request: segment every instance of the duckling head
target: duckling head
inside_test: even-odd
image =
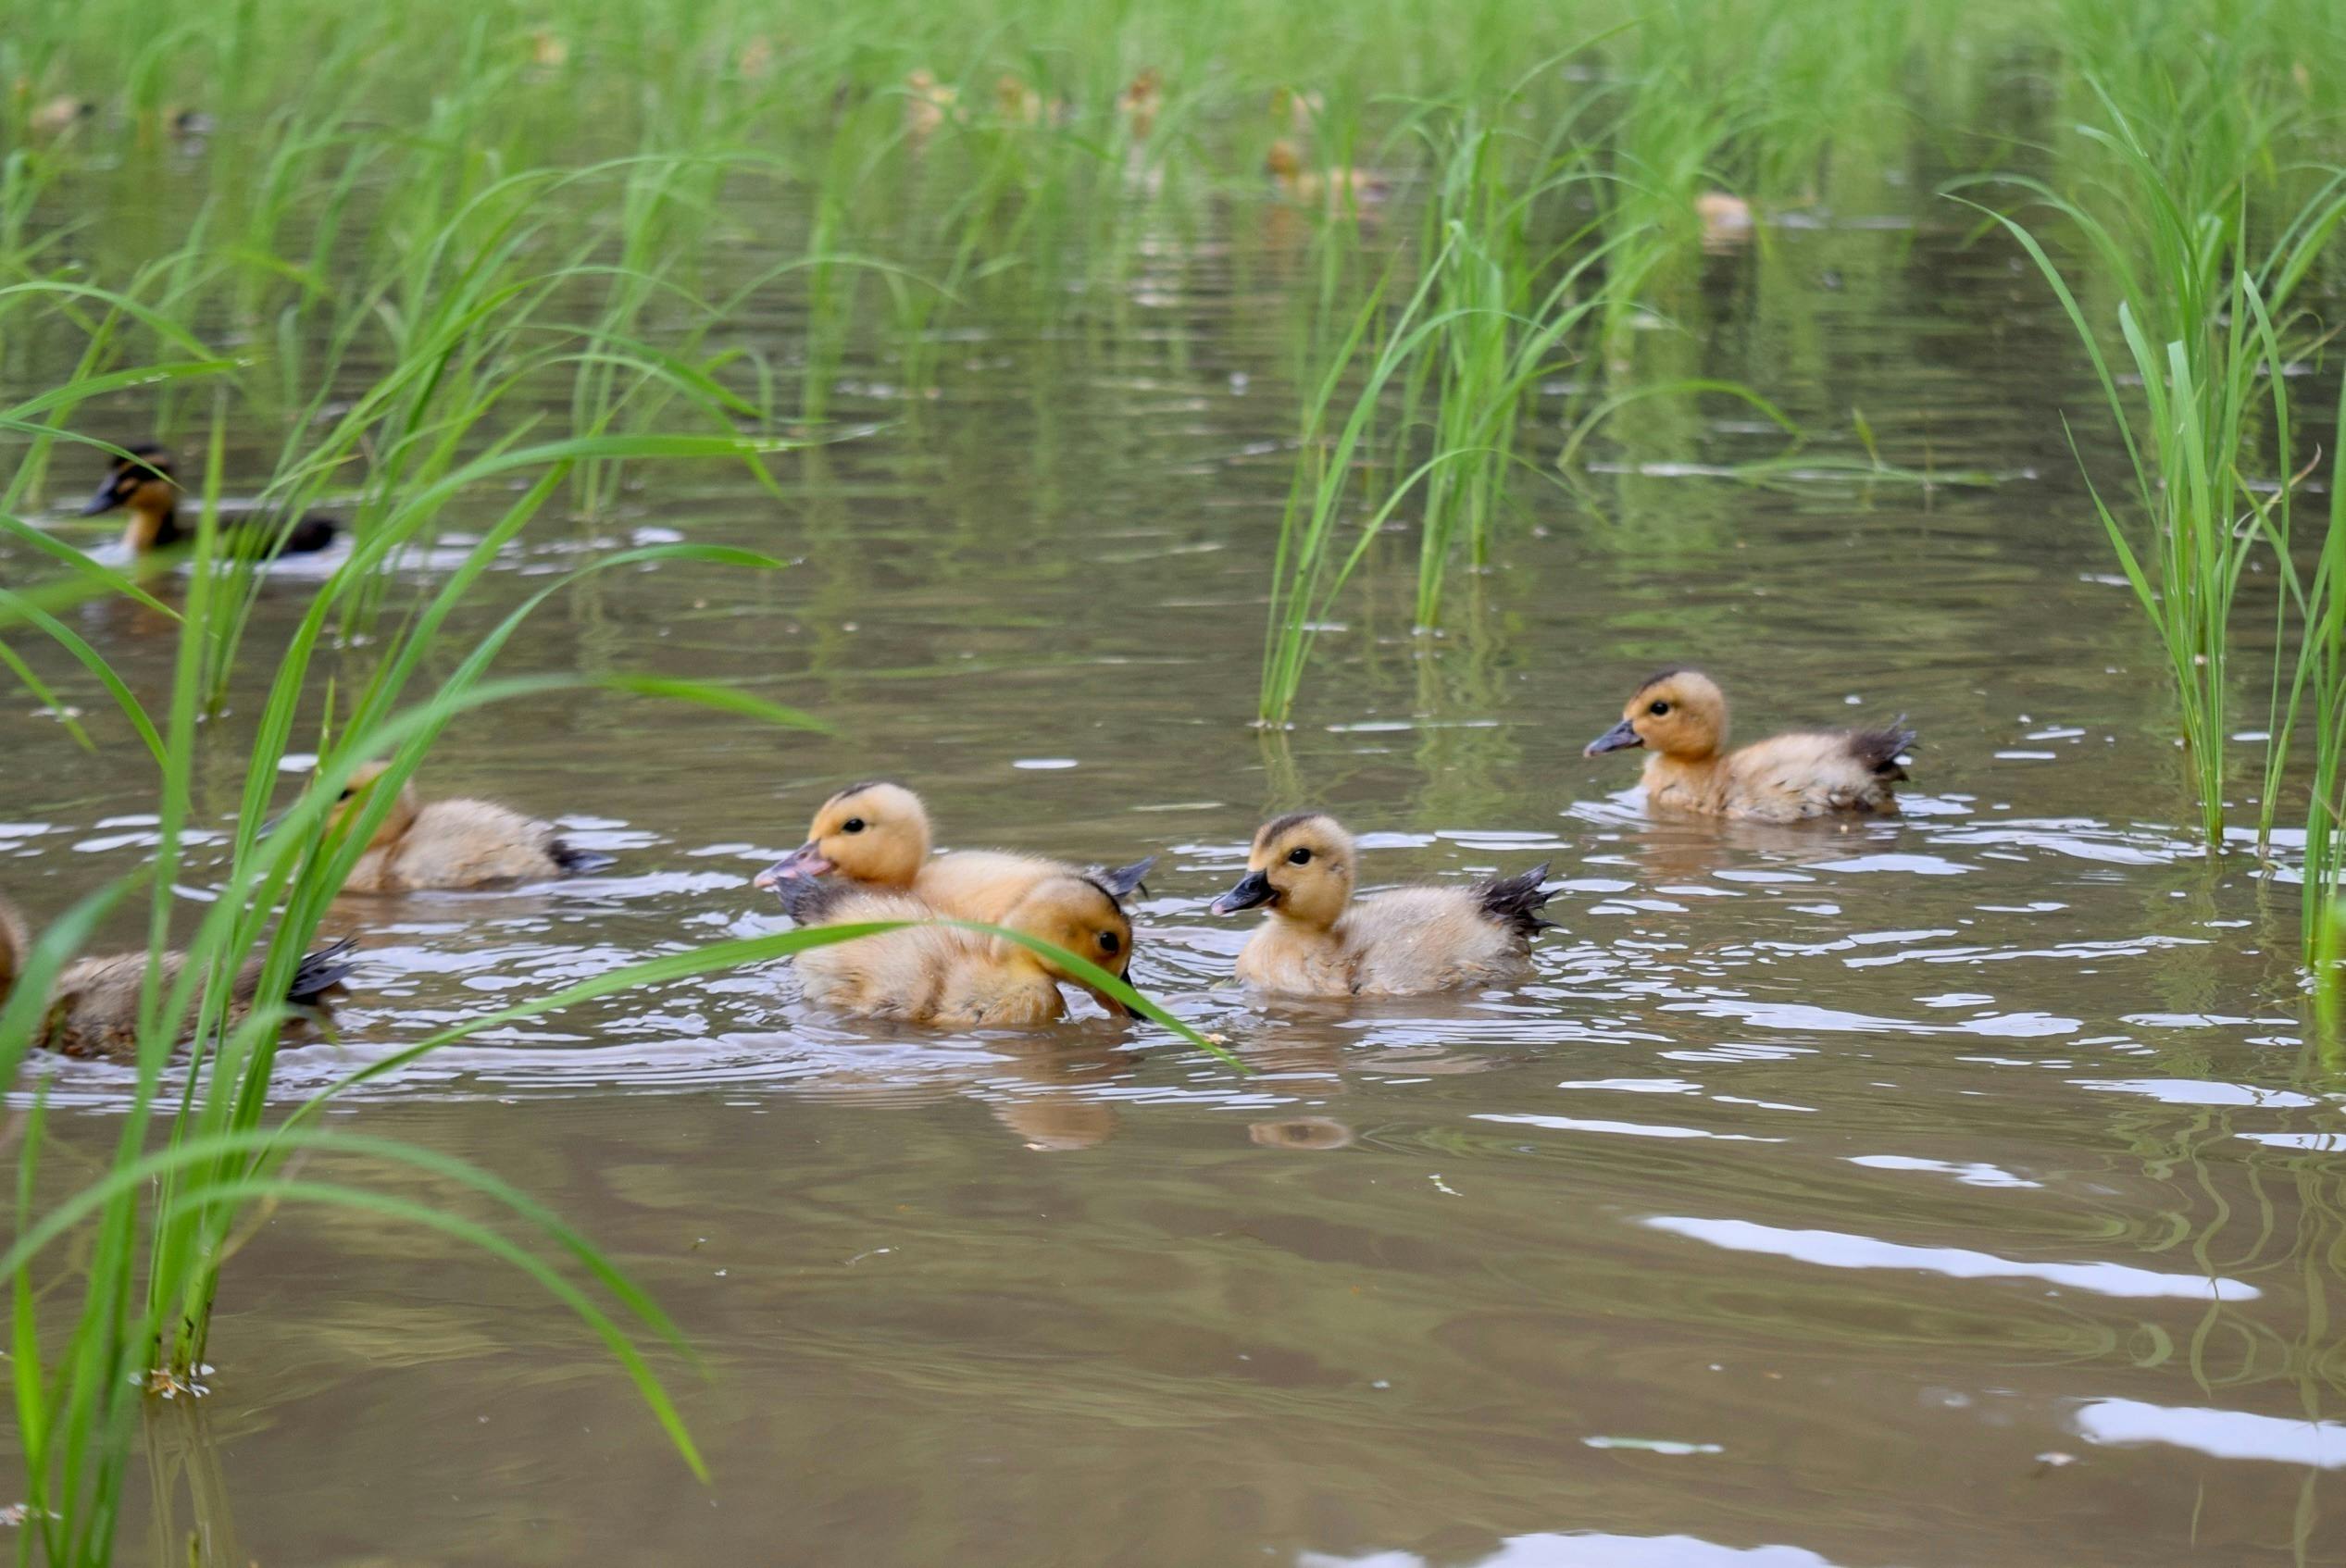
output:
[[[351,815],[364,809],[374,786],[388,769],[388,764],[371,761],[356,770],[339,796],[327,824],[330,836]],[[420,801],[412,782],[404,784],[391,810],[378,827],[367,847],[371,850],[384,848],[397,841],[411,828],[420,808]]]
[[[786,881],[837,873],[849,879],[892,888],[909,888],[930,852],[931,830],[925,808],[917,793],[892,782],[878,781],[855,784],[830,796],[813,816],[806,842],[755,877],[753,886],[768,890]]]
[[[1227,914],[1265,906],[1289,918],[1323,929],[1335,924],[1352,898],[1358,853],[1352,836],[1334,818],[1318,813],[1297,813],[1268,822],[1258,830],[1250,852],[1248,875],[1208,906],[1212,914]]]
[[[1591,756],[1613,751],[1643,746],[1673,759],[1694,762],[1714,757],[1725,743],[1728,723],[1727,702],[1718,685],[1701,671],[1671,667],[1648,678],[1627,703],[1621,721],[1585,747],[1583,755]]]
[[[1099,883],[1087,877],[1068,875],[1046,877],[1017,901],[1003,918],[1004,927],[1039,939],[1086,959],[1121,979],[1128,976],[1133,938],[1129,920],[1117,898]],[[1114,1015],[1133,1016],[1125,1005],[1046,956],[1018,948],[1053,977],[1088,990]],[[999,949],[1015,947],[997,939]]]
[[[1267,171],[1279,180],[1292,181],[1300,175],[1303,166],[1300,151],[1293,141],[1284,138],[1273,140],[1267,151],[1265,164]]]
[[[143,443],[127,448],[129,454],[111,460],[106,477],[92,498],[81,509],[80,516],[93,516],[127,505],[138,520],[131,529],[133,548],[145,549],[159,543],[163,522],[174,510],[179,492],[173,479],[172,458],[167,449],[155,443]]]

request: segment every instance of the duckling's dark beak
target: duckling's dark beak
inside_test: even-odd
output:
[[[1129,1019],[1137,1019],[1142,1015],[1135,1010],[1117,999],[1104,992],[1095,990],[1092,992],[1112,1016]]]
[[[117,475],[109,474],[91,500],[81,508],[78,515],[83,516],[98,516],[121,505],[127,498],[128,490],[119,485]]]
[[[754,878],[754,888],[762,890],[775,890],[782,882],[822,876],[835,869],[834,864],[822,855],[817,843],[810,840],[787,855]]]
[[[1584,747],[1583,756],[1593,756],[1619,750],[1641,747],[1643,742],[1629,719],[1625,718]]]
[[[1252,871],[1232,888],[1216,899],[1209,906],[1209,914],[1227,915],[1274,902],[1279,895],[1262,870]]]

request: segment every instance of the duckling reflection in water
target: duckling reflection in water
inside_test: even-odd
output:
[[[137,1055],[139,1016],[150,955],[135,952],[75,960],[60,973],[51,989],[48,1006],[34,1036],[36,1044],[71,1057],[130,1061]],[[286,1002],[315,1016],[326,1014],[326,997],[353,969],[346,958],[354,944],[346,939],[307,954],[300,960],[281,997]],[[32,946],[22,916],[12,903],[0,898],[0,1005],[11,995]],[[237,972],[224,1022],[231,1030],[247,1019],[258,996],[264,961],[256,958]],[[165,952],[156,957],[162,986],[172,986],[187,961],[180,952]]]
[[[610,856],[578,849],[563,840],[554,827],[492,803],[467,798],[424,803],[411,782],[405,785],[344,884],[346,893],[396,893],[431,890],[458,890],[548,880],[599,870],[613,864]],[[329,828],[364,807],[364,798],[387,769],[382,763],[369,763],[356,771],[334,808]]]
[[[1894,782],[1908,778],[1899,758],[1918,738],[1906,728],[1804,731],[1781,734],[1725,753],[1729,714],[1723,691],[1712,678],[1697,670],[1673,666],[1649,677],[1628,700],[1621,721],[1584,748],[1585,756],[1639,747],[1651,751],[1641,777],[1650,807],[1779,823],[1840,814],[1895,814]]]
[[[1329,815],[1300,812],[1267,823],[1254,836],[1246,876],[1208,907],[1216,915],[1265,906],[1270,916],[1242,950],[1236,967],[1240,980],[1266,989],[1300,995],[1396,995],[1426,992],[1493,981],[1519,970],[1538,932],[1551,926],[1537,915],[1550,896],[1541,890],[1549,867],[1544,864],[1520,875],[1464,887],[1409,887],[1353,899],[1359,852],[1351,835]]]
[[[175,513],[179,495],[170,454],[160,445],[143,443],[126,449],[131,455],[115,457],[95,494],[80,511],[86,517],[126,507],[132,516],[122,540],[126,551],[135,556],[193,542],[197,530],[181,524]],[[220,547],[224,554],[251,557],[315,553],[331,545],[340,527],[333,519],[308,513],[291,517],[256,514],[218,519]]]
[[[780,885],[791,917],[805,927],[900,921],[920,923],[805,952],[794,958],[809,1001],[843,1012],[944,1027],[1026,1027],[1054,1022],[1067,1015],[1061,980],[1088,990],[1113,1014],[1130,1015],[1122,1003],[1045,956],[1005,938],[935,923],[936,909],[906,893],[802,878]],[[1129,967],[1132,928],[1118,901],[1107,888],[1085,876],[1048,876],[1027,890],[994,924],[1054,944],[1122,979]]]
[[[909,894],[937,915],[998,925],[1019,899],[1046,879],[1092,876],[1114,899],[1128,897],[1155,863],[1153,855],[1121,867],[1097,871],[1052,859],[1001,852],[960,851],[931,858],[931,826],[924,804],[917,793],[892,781],[854,784],[830,797],[813,815],[805,843],[754,878],[756,889],[781,890],[787,906],[791,883],[833,876],[877,890]]]

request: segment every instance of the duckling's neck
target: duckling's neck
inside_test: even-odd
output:
[[[170,546],[180,541],[181,535],[176,522],[175,504],[168,502],[158,507],[134,505],[124,536],[124,546],[130,554],[138,554]]]
[[[1724,789],[1727,778],[1724,756],[1716,752],[1699,756],[1655,753],[1647,758],[1641,780],[1651,802],[1705,809]]]

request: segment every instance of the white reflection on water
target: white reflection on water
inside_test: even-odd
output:
[[[1783,1545],[1766,1545],[1746,1549],[1727,1547],[1690,1536],[1642,1537],[1603,1534],[1539,1534],[1507,1537],[1495,1553],[1477,1561],[1470,1568],[1834,1568],[1828,1559],[1805,1549]],[[1408,1551],[1389,1551],[1354,1557],[1305,1552],[1297,1559],[1297,1568],[1429,1568],[1429,1560]]]
[[[2212,1278],[2158,1272],[2111,1263],[2048,1263],[2014,1260],[1965,1249],[1913,1246],[1868,1237],[1815,1229],[1797,1230],[1742,1221],[1652,1215],[1644,1225],[1734,1251],[1764,1252],[1828,1267],[1909,1269],[1963,1278],[2025,1277],[2118,1298],[2165,1297],[2244,1301],[2261,1296],[2258,1288],[2223,1276]]]
[[[2082,1405],[2076,1413],[2077,1429],[2090,1442],[2112,1445],[2161,1443],[2190,1449],[2215,1458],[2271,1461],[2328,1469],[2346,1468],[2346,1424],[2275,1416],[2210,1408],[2165,1407],[2130,1400],[2105,1399]]]

